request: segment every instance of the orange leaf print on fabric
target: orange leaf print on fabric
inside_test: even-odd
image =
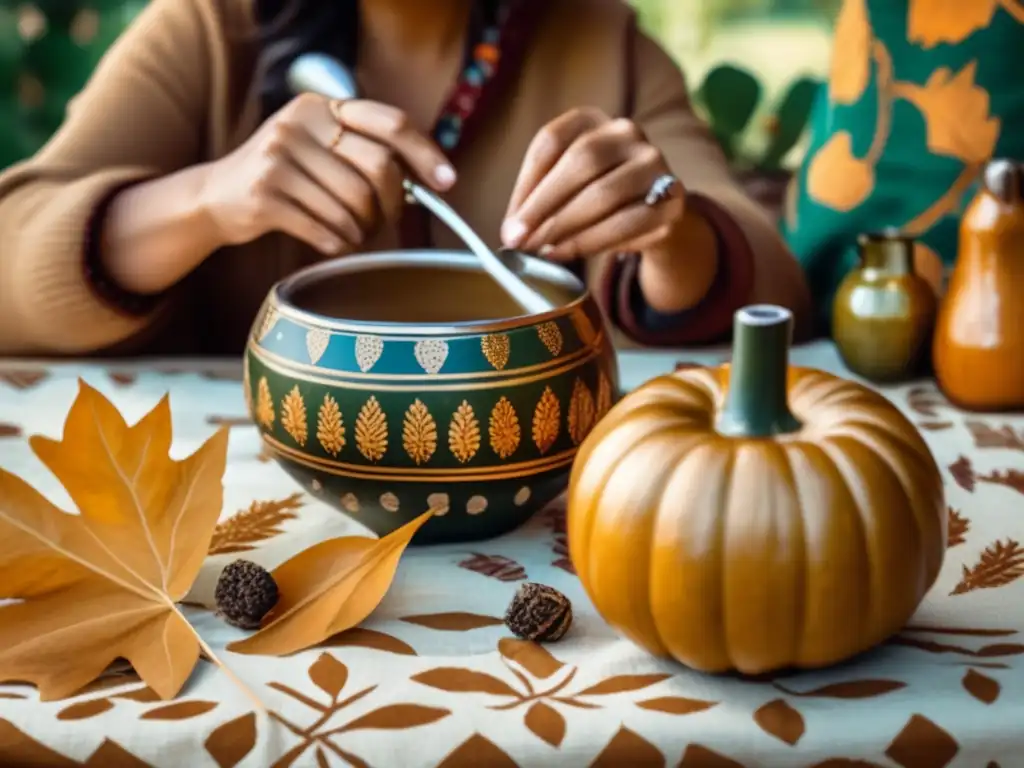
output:
[[[302,493],[296,493],[281,500],[255,501],[247,508],[218,523],[214,531],[209,550],[210,555],[239,553],[253,550],[258,543],[280,535],[283,531],[281,527],[285,522],[296,519],[297,515],[292,511],[302,507]]]
[[[958,742],[950,734],[923,715],[913,714],[886,750],[885,755],[898,764],[910,768],[917,766],[947,766],[959,751]]]
[[[103,698],[99,698],[71,705],[58,712],[56,719],[62,721],[74,721],[88,719],[97,716],[113,709],[114,705],[109,699]]]
[[[784,687],[778,683],[774,684],[775,688],[791,696],[809,698],[860,699],[871,698],[887,694],[906,687],[906,683],[894,680],[880,679],[864,679],[832,684],[802,692],[794,691]]]
[[[687,715],[705,711],[716,706],[717,702],[670,696],[637,702],[636,706],[646,710],[674,715]]]
[[[746,768],[744,765],[698,744],[690,744],[686,749],[678,768]]]
[[[951,548],[965,543],[966,539],[966,535],[970,528],[970,521],[956,510],[950,507],[948,510],[948,523],[947,548]]]
[[[351,647],[371,649],[400,655],[417,656],[416,650],[403,641],[391,635],[381,632],[360,627],[356,627],[333,637],[324,644],[333,647]]]
[[[488,555],[480,553],[472,553],[470,557],[457,563],[459,567],[504,582],[513,582],[527,579],[527,572],[523,566],[510,558],[500,555]]]
[[[968,669],[961,681],[965,690],[978,700],[986,704],[993,704],[998,698],[1001,691],[1001,686],[999,682],[973,669]]]
[[[964,490],[969,492],[973,492],[976,486],[976,478],[971,461],[966,457],[962,455],[958,457],[959,458],[947,467],[955,483]]]
[[[875,186],[875,174],[872,166],[867,160],[854,157],[851,134],[845,131],[837,131],[815,154],[808,165],[807,178],[807,193],[815,201],[834,210],[845,212],[851,211],[868,198]]]
[[[921,112],[926,124],[927,145],[930,152],[958,159],[968,165],[980,165],[991,158],[1000,133],[1001,121],[990,116],[990,97],[985,89],[975,84],[977,62],[972,62],[954,75],[948,67],[937,68],[923,86],[903,82],[894,88],[897,95],[910,102]]]
[[[975,420],[966,420],[965,425],[971,434],[976,448],[983,449],[1007,449],[1024,451],[1024,433],[1019,432],[1009,425],[1004,425],[998,428],[993,428],[983,421]]]
[[[534,642],[508,638],[504,638],[499,641],[498,648],[499,652],[504,658],[517,664],[538,679],[547,679],[556,673],[564,667],[563,663],[554,658],[546,649]]]
[[[232,768],[242,762],[255,746],[257,739],[257,725],[255,713],[249,713],[223,724],[214,730],[204,743],[204,747],[220,768]]]
[[[991,24],[998,4],[996,0],[910,0],[907,19],[907,40],[928,50],[942,43],[956,44],[963,41],[976,31],[986,28]]]
[[[651,768],[665,766],[665,758],[661,751],[645,739],[624,726],[622,726],[590,765],[590,768],[620,768],[624,766],[639,768]]]
[[[495,617],[463,612],[451,612],[402,617],[402,621],[434,630],[443,631],[463,632],[481,628],[504,625],[503,619]]]
[[[805,725],[802,715],[783,699],[776,699],[759,708],[753,715],[755,723],[767,733],[791,746],[795,746],[805,733]]]
[[[440,690],[452,693],[479,693],[516,698],[522,698],[520,694],[507,683],[487,673],[455,667],[441,667],[414,675],[411,679],[415,682]]]
[[[972,567],[962,566],[962,576],[960,581],[950,595],[961,595],[975,590],[997,588],[1011,583],[1024,576],[1024,550],[1017,541],[1008,538],[1005,542],[997,541],[986,548],[982,553],[977,564]]]
[[[837,104],[853,104],[859,99],[866,89],[870,77],[872,33],[865,0],[845,0],[838,15],[834,30],[832,59],[828,86],[830,99]]]
[[[199,717],[213,710],[218,706],[217,702],[205,701],[181,701],[150,710],[143,714],[140,719],[144,720],[171,721],[186,720]]]
[[[564,739],[566,732],[566,722],[564,717],[556,710],[542,701],[538,701],[531,705],[524,718],[524,723],[528,729],[544,741],[553,747],[558,748]]]
[[[519,768],[518,764],[505,752],[484,736],[476,733],[452,751],[438,764],[438,768]]]
[[[588,687],[575,695],[582,696],[608,695],[639,690],[649,687],[670,678],[670,674],[651,674],[649,675],[624,675],[610,677],[595,685]]]

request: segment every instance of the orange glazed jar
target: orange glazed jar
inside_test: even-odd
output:
[[[958,257],[938,316],[933,345],[933,363],[939,387],[954,404],[969,410],[1013,410],[1024,408],[1024,164],[1006,160],[994,160],[986,168],[981,189],[968,207],[961,221]]]

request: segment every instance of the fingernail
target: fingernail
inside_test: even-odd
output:
[[[332,238],[326,238],[321,241],[321,249],[328,254],[336,254],[341,248],[341,244],[339,240]]]
[[[537,254],[543,258],[548,258],[555,250],[555,246],[548,244],[541,246],[538,250]]]
[[[440,186],[446,189],[451,187],[455,183],[457,176],[455,169],[450,165],[444,164],[437,167],[435,171],[435,176],[436,180]]]
[[[504,222],[501,229],[501,233],[502,239],[506,247],[515,248],[521,244],[527,233],[527,227],[523,222],[517,219],[509,219]]]

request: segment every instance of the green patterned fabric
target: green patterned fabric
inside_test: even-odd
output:
[[[855,239],[858,233],[894,226],[920,239],[917,263],[951,264],[956,258],[959,216],[974,190],[980,169],[991,156],[1024,157],[1024,0],[845,0],[836,25],[832,70],[828,89],[822,89],[811,119],[812,140],[805,161],[790,191],[783,228],[785,235],[805,269],[822,319],[829,317],[832,297],[841,279],[856,262]]]

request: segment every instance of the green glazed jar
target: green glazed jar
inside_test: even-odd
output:
[[[247,404],[267,449],[284,469],[312,494],[383,536],[432,508],[436,515],[416,534],[416,544],[487,539],[516,528],[564,490],[576,449],[602,415],[610,409],[618,389],[614,351],[595,300],[576,276],[559,265],[528,257],[523,260],[525,278],[557,307],[544,315],[525,316],[468,252],[404,251],[351,256],[314,265],[274,286],[252,328],[244,366]]]
[[[840,285],[833,306],[832,333],[841,357],[852,372],[869,380],[881,383],[901,381],[922,373],[926,367],[937,311],[937,299],[928,282],[913,271],[914,239],[892,232],[861,235],[858,239],[860,265],[848,273]]]

